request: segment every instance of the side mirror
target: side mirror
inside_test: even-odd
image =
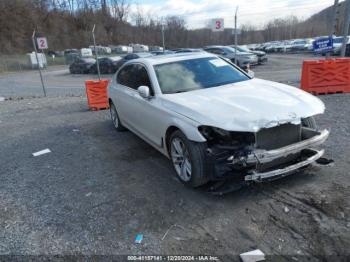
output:
[[[138,87],[138,92],[141,97],[146,99],[150,97],[150,91],[148,86],[142,86]]]

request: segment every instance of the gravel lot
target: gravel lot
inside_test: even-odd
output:
[[[0,103],[0,255],[112,255],[125,254],[197,254],[218,255],[222,261],[232,261],[240,253],[258,248],[268,255],[270,261],[348,261],[350,254],[350,159],[350,119],[349,94],[321,96],[327,107],[326,114],[318,118],[319,126],[331,129],[331,136],[326,143],[327,157],[336,160],[333,166],[316,166],[305,172],[275,182],[252,186],[221,197],[214,196],[201,189],[195,190],[184,187],[176,178],[169,161],[150,146],[130,132],[119,133],[114,130],[107,111],[92,112],[87,110],[87,105],[82,81],[88,76],[68,76],[66,70],[57,68],[45,74],[50,98],[32,98],[8,100]],[[257,77],[298,84],[302,57],[283,59],[272,55],[268,64],[255,69]],[[11,97],[41,96],[38,79],[31,82],[34,72],[0,76],[0,96]],[[34,158],[31,153],[47,148],[53,152]],[[144,234],[142,244],[134,244],[136,234]],[[113,257],[117,260],[125,262],[125,258]],[[72,95],[78,97],[56,97]]]

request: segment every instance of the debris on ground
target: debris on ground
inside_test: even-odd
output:
[[[333,166],[334,164],[334,160],[330,159],[329,159],[322,157],[323,158],[318,158],[320,159],[316,160],[316,165],[327,166]]]
[[[80,130],[78,129],[73,129],[73,132],[80,132]]]
[[[92,195],[92,192],[90,192],[85,195],[87,197],[88,197]]]
[[[264,261],[265,259],[265,255],[261,250],[257,249],[255,250],[240,254],[240,257],[243,262],[251,262]]]
[[[49,153],[51,153],[51,150],[49,149],[46,149],[33,153],[32,154],[34,157]]]
[[[284,212],[287,213],[289,213],[290,210],[289,209],[286,205],[284,208]]]
[[[5,98],[4,97],[0,97],[0,102],[6,101],[5,100]]]
[[[141,243],[143,239],[143,235],[142,234],[138,234],[135,239],[135,243],[137,243],[137,244]]]
[[[185,228],[179,225],[175,224],[174,224],[170,226],[163,236],[161,240],[163,241],[166,237],[167,235],[173,227],[178,227],[184,230],[185,230]]]

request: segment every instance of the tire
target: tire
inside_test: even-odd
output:
[[[310,117],[303,119],[302,120],[302,126],[313,129],[317,129],[317,125],[314,117],[310,116],[312,117]]]
[[[125,131],[126,129],[122,124],[120,120],[119,116],[117,112],[117,110],[113,102],[110,102],[110,114],[112,122],[117,131]]]
[[[183,133],[179,129],[171,134],[169,141],[169,154],[174,167],[176,173],[179,180],[187,186],[193,187],[198,187],[208,182],[209,178],[208,171],[205,164],[205,150],[206,148],[205,143],[200,143],[189,141]]]

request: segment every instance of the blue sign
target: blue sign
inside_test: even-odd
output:
[[[319,38],[314,41],[313,44],[313,48],[314,52],[321,53],[325,52],[329,52],[333,50],[333,38],[331,37],[322,37],[324,38]]]

